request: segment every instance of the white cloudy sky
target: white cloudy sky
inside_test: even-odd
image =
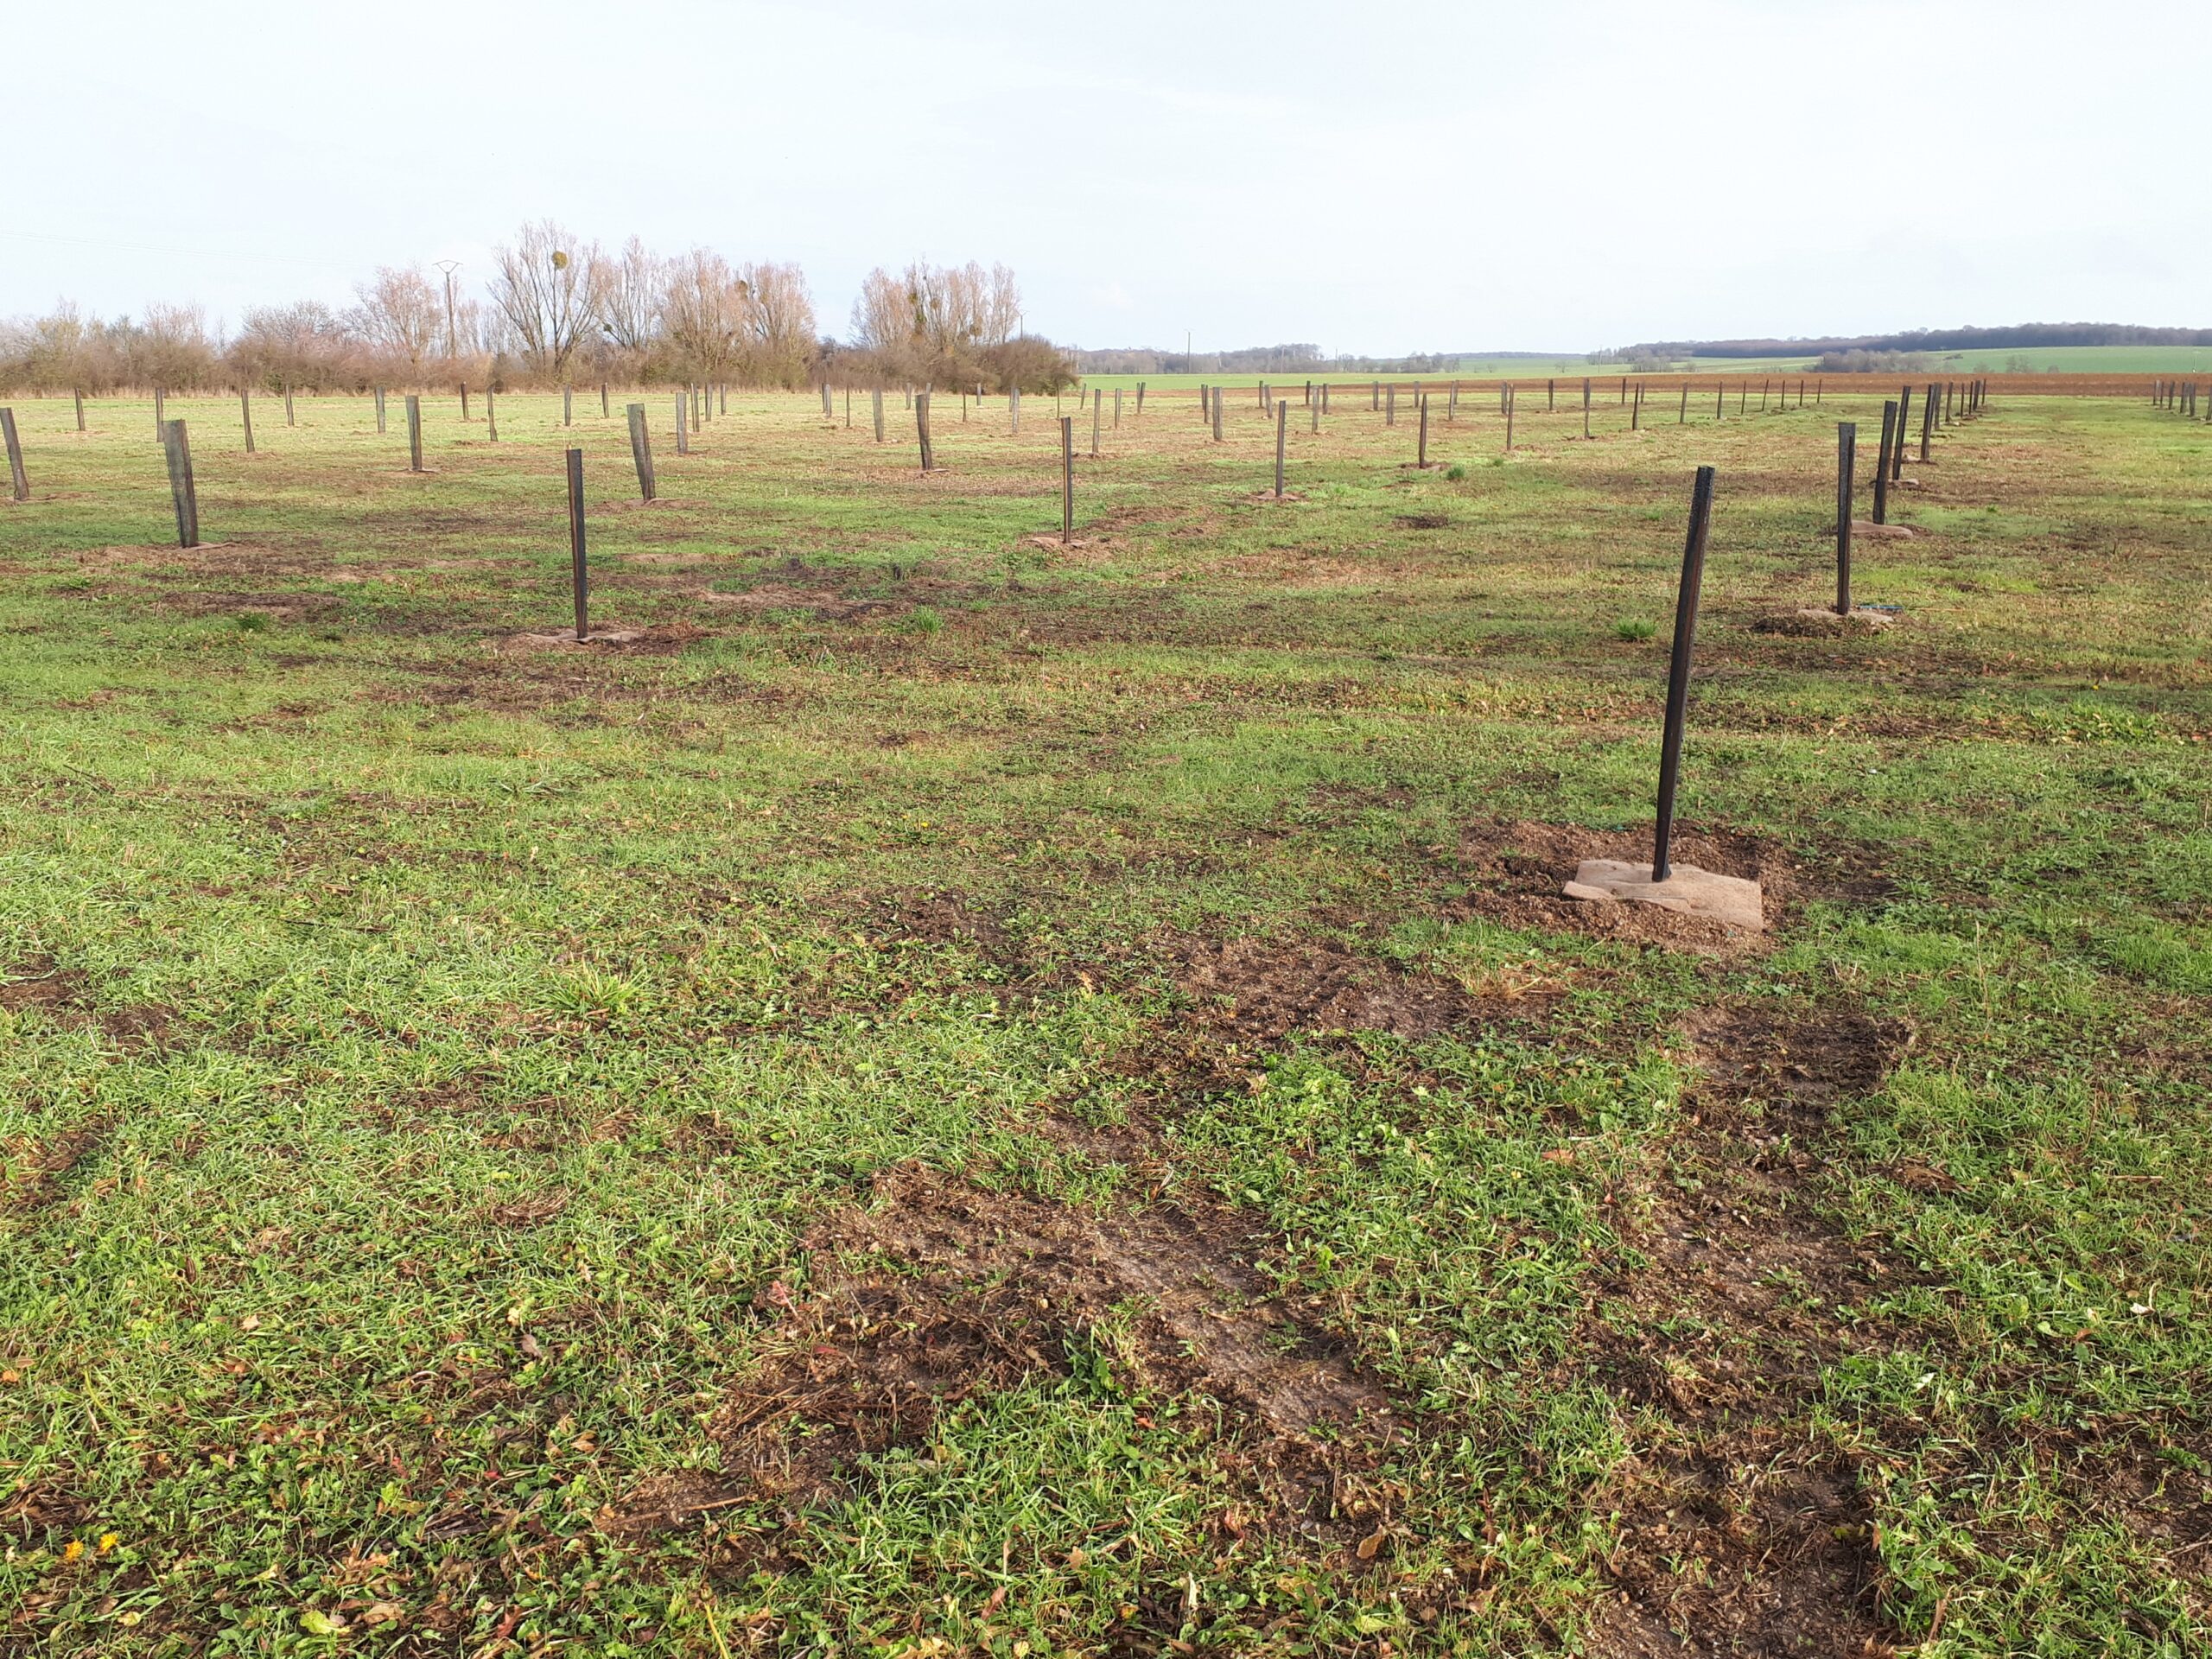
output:
[[[1338,352],[1591,347],[1657,338],[1858,332],[1918,325],[2084,319],[2212,326],[2212,106],[2185,89],[2212,60],[2208,0],[1110,0],[1107,4],[931,3],[391,0],[17,0],[0,33],[6,79],[0,315],[42,309],[64,295],[102,314],[182,299],[232,319],[247,304],[313,296],[340,302],[375,264],[457,257],[480,281],[488,248],[523,219],[549,214],[586,237],[801,261],[826,328],[841,333],[863,271],[916,256],[1013,264],[1033,327],[1076,343],[1217,346],[1306,339]]]

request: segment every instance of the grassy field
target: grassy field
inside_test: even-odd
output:
[[[20,402],[34,499],[0,509],[0,1649],[25,1655],[1531,1654],[2192,1655],[2212,1644],[2212,620],[2203,429],[2124,401],[2011,398],[1944,436],[1892,513],[1920,536],[1859,545],[1859,594],[1903,620],[1866,637],[1787,632],[1829,586],[1834,418],[1880,419],[1872,398],[1719,423],[1522,410],[1510,457],[1495,413],[1466,406],[1414,470],[1410,421],[1292,411],[1289,500],[1266,498],[1273,426],[1240,399],[1217,447],[1186,397],[1154,397],[1078,466],[1076,540],[1060,546],[1051,400],[935,416],[943,472],[922,476],[897,397],[886,448],[800,397],[743,396],[680,459],[653,396],[663,502],[637,506],[618,404],[564,435],[554,397],[503,397],[499,444],[435,399],[420,477],[359,399],[262,404],[249,460],[229,401],[188,402],[207,547],[178,551],[148,406]],[[1677,855],[1765,883],[1766,936],[1560,896],[1582,855],[1642,856],[1690,473],[1720,473]],[[560,645],[569,597],[560,445],[585,447],[600,645]]]

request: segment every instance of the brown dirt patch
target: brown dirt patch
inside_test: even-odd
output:
[[[679,620],[637,628],[607,623],[592,624],[587,641],[576,641],[572,626],[567,630],[519,633],[496,641],[498,650],[523,653],[581,650],[639,653],[671,653],[709,635],[709,631]]]
[[[1249,1263],[1269,1245],[1241,1215],[1199,1197],[1128,1211],[1083,1211],[909,1164],[880,1173],[869,1204],[834,1216],[806,1236],[810,1284],[797,1297],[779,1281],[763,1298],[780,1316],[762,1345],[757,1374],[734,1391],[715,1425],[729,1473],[772,1494],[817,1495],[857,1455],[924,1438],[939,1413],[976,1395],[1070,1370],[1078,1351],[1102,1360],[1124,1389],[1208,1396],[1222,1408],[1216,1450],[1247,1511],[1259,1524],[1325,1532],[1339,1541],[1369,1530],[1395,1496],[1378,1474],[1382,1452],[1399,1432],[1392,1402],[1305,1309],[1291,1307]]]
[[[103,1117],[48,1136],[11,1135],[0,1141],[0,1215],[43,1210],[60,1200],[65,1182],[73,1171],[105,1144],[111,1124]]]
[[[1599,1621],[1592,1651],[1619,1659],[1681,1654],[1875,1653],[1893,1650],[1877,1605],[1881,1569],[1872,1546],[1871,1512],[1853,1470],[1824,1446],[1804,1419],[1822,1364],[1868,1335],[1846,1332],[1834,1310],[1898,1279],[1895,1268],[1845,1238],[1820,1213],[1808,1188],[1831,1103],[1876,1086],[1907,1045],[1906,1033],[1845,1004],[1785,1010],[1738,1002],[1694,1022],[1691,1034],[1706,1075],[1691,1096],[1688,1129],[1622,1201],[1620,1236],[1643,1260],[1608,1286],[1608,1306],[1585,1325],[1600,1379],[1635,1408],[1634,1453],[1615,1475],[1622,1535],[1607,1568],[1625,1599]]]
[[[1399,528],[1416,530],[1433,530],[1448,528],[1452,522],[1449,515],[1440,512],[1417,512],[1394,516],[1393,524]]]
[[[1196,1001],[1195,1024],[1261,1041],[1277,1040],[1297,1030],[1321,1033],[1368,1031],[1416,1040],[1456,1028],[1484,1024],[1514,1010],[1511,999],[1478,997],[1432,974],[1405,974],[1327,940],[1242,939],[1192,944],[1185,948],[1181,987]],[[1559,985],[1529,995],[1535,1005],[1565,989]]]
[[[7,977],[0,982],[0,1009],[12,1014],[36,1010],[68,1029],[96,1025],[111,1038],[125,1044],[160,1045],[176,1016],[175,1008],[155,1003],[135,1003],[102,1009],[91,1002],[89,981],[80,972],[60,969],[50,957],[41,956],[20,961],[6,970]]]

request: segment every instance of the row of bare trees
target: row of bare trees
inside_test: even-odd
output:
[[[482,297],[465,295],[415,266],[382,267],[344,308],[317,300],[248,308],[227,337],[195,307],[150,306],[141,319],[87,320],[66,302],[46,317],[0,321],[0,388],[53,392],[158,386],[181,391],[235,384],[314,391],[461,380],[500,386],[590,380],[709,382],[795,388],[834,372],[841,379],[1054,390],[1073,373],[1050,343],[1020,335],[1020,296],[1010,270],[912,264],[897,276],[879,267],[864,282],[849,345],[821,338],[806,278],[795,263],[734,262],[706,247],[664,257],[633,238],[613,254],[548,220],[536,220],[497,250]]]

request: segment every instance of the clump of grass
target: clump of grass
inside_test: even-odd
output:
[[[1616,622],[1614,630],[1618,637],[1624,641],[1637,642],[1648,640],[1653,637],[1655,631],[1654,624],[1643,619],[1624,619]]]
[[[1464,481],[1468,475],[1467,469],[1464,463],[1453,463],[1446,471],[1445,477],[1447,481],[1455,483]]]
[[[918,606],[897,624],[900,631],[931,639],[942,632],[944,620],[937,610],[929,606]]]
[[[256,611],[248,611],[238,613],[236,618],[237,626],[242,631],[251,632],[261,632],[266,631],[270,619],[265,613]]]

